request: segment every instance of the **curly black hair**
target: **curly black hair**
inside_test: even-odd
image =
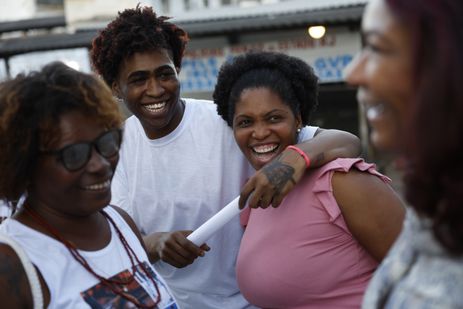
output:
[[[54,62],[46,66],[40,71],[30,73],[26,75],[19,75],[15,78],[0,84],[0,198],[9,201],[17,201],[26,190],[32,179],[40,151],[49,147],[50,143],[60,137],[60,133],[57,129],[62,115],[72,111],[79,111],[92,118],[106,128],[122,127],[122,116],[109,88],[96,76],[79,72],[60,62]]]
[[[307,125],[311,115],[318,104],[318,79],[309,65],[301,59],[280,53],[258,51],[260,52],[251,52],[238,56],[223,64],[219,72],[216,86],[213,95],[214,103],[217,104],[217,112],[227,123],[232,128],[236,103],[239,99],[242,92],[247,89],[264,87],[270,89],[280,96],[283,102],[287,103],[296,116],[300,112],[303,125]]]
[[[102,76],[106,83],[111,86],[118,74],[121,62],[135,53],[157,50],[161,48],[168,50],[176,67],[181,68],[182,59],[186,45],[188,41],[188,35],[183,29],[167,21],[170,17],[162,16],[157,16],[151,7],[141,7],[138,5],[133,9],[127,9],[118,13],[118,17],[107,25],[92,42],[91,55],[92,64],[95,71]]]

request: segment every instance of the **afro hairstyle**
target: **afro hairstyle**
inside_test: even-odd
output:
[[[301,59],[280,53],[259,51],[247,53],[236,57],[223,64],[219,72],[216,86],[213,95],[214,102],[217,106],[217,112],[227,123],[231,128],[233,125],[233,120],[235,109],[235,105],[244,90],[255,88],[268,88],[277,94],[291,109],[295,115],[300,113],[303,125],[307,125],[311,115],[318,104],[318,79],[309,65]]]
[[[167,21],[170,17],[162,16],[157,16],[151,7],[141,7],[138,5],[133,9],[127,9],[118,13],[118,17],[107,25],[92,42],[91,55],[92,64],[95,71],[100,74],[107,84],[111,87],[119,72],[120,64],[129,57],[138,52],[147,52],[160,49],[164,49],[168,50],[176,67],[181,68],[182,59],[186,45],[189,39],[187,33],[182,29],[174,24]]]

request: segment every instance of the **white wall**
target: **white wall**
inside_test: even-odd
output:
[[[10,21],[24,19],[33,18],[36,12],[35,0],[0,0],[0,22]]]
[[[6,67],[5,61],[4,59],[0,59],[0,82],[1,82],[7,78]]]
[[[72,25],[90,20],[104,20],[108,21],[113,19],[116,15],[118,11],[121,11],[127,8],[134,8],[139,2],[142,5],[152,5],[156,3],[156,1],[148,0],[143,1],[141,0],[73,0],[65,0],[65,14],[67,23]]]
[[[91,71],[90,66],[90,62],[87,48],[79,48],[77,49],[69,49],[29,53],[11,57],[9,61],[10,69],[10,76],[13,77],[20,73],[27,73],[34,70],[39,70],[47,63],[55,61],[61,61],[74,68],[87,73]],[[0,78],[1,76],[1,69],[0,71]]]

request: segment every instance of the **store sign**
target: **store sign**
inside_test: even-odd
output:
[[[182,64],[182,70],[180,76],[182,91],[187,92],[208,91],[212,91],[215,85],[219,69],[222,63],[224,62],[222,58],[212,56],[208,57],[194,58],[190,58],[184,57]]]
[[[213,48],[204,48],[189,50],[187,51],[183,60],[180,78],[183,92],[200,92],[213,91],[219,70],[221,65],[229,59],[235,56],[253,50],[282,52],[303,59],[313,67],[315,72],[322,82],[337,82],[343,79],[343,70],[352,59],[354,55],[360,48],[360,39],[358,33],[347,32],[345,33],[333,34],[325,36],[322,40],[315,40],[308,37],[275,41],[258,42],[251,44],[243,44]]]
[[[354,55],[348,54],[344,54],[340,55],[327,57],[320,57],[315,60],[313,66],[316,73],[320,80],[326,82],[332,82],[339,81],[343,79],[343,70],[349,63],[352,59]]]

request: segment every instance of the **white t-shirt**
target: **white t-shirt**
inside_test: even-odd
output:
[[[0,226],[0,232],[8,235],[16,241],[23,249],[31,261],[40,271],[50,291],[50,303],[48,308],[125,308],[132,307],[130,302],[115,294],[80,264],[74,258],[64,244],[13,219],[7,219]],[[111,239],[108,245],[101,250],[93,251],[79,251],[96,273],[106,278],[122,279],[127,277],[128,271],[132,272],[130,258],[111,223]],[[156,283],[161,295],[161,303],[155,308],[164,309],[172,309],[179,308],[166,284],[150,265],[148,258],[138,238],[126,222],[115,209],[106,206],[105,211],[114,221],[141,263],[145,265]],[[152,305],[157,298],[158,294],[155,287],[138,264],[134,282],[126,286],[125,291],[133,296],[146,305]]]
[[[7,218],[9,218],[10,217],[12,213],[12,209],[9,204],[5,201],[0,199],[0,223]]]
[[[12,216],[13,214],[13,205],[5,200],[1,199],[0,200],[0,223],[4,220]],[[25,194],[21,196],[19,200],[16,204],[16,212],[21,207],[24,202],[25,198],[26,198],[26,194]]]
[[[131,215],[143,234],[180,230],[194,230],[240,194],[240,190],[246,179],[255,173],[235,143],[232,130],[216,112],[216,106],[209,101],[185,99],[185,111],[179,126],[167,136],[153,140],[148,139],[138,119],[133,116],[126,121],[119,162],[112,183],[112,204],[122,207]],[[199,257],[192,265],[179,269],[161,261],[154,265],[173,291],[176,299],[182,308],[207,309],[223,308],[238,309],[250,306],[238,290],[235,273],[235,264],[243,231],[237,216],[206,242],[212,249],[203,257]],[[304,129],[301,136],[303,140],[311,139],[317,128],[309,127]]]

